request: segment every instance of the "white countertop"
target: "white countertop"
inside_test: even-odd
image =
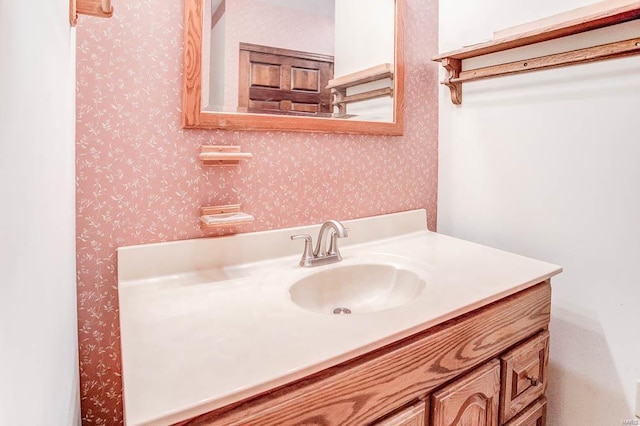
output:
[[[229,237],[193,240],[118,249],[120,314],[125,411],[125,420],[128,425],[173,423],[204,413],[318,371],[408,336],[536,284],[562,271],[558,266],[427,231],[424,210],[343,222],[352,229],[341,250],[344,258],[342,263],[312,268],[298,267],[302,244],[290,241],[288,235],[303,232],[317,234],[318,226],[262,232]],[[365,260],[401,263],[420,270],[426,281],[426,288],[421,296],[404,306],[374,313],[345,315],[327,315],[304,310],[289,300],[288,289],[291,283],[307,274]]]

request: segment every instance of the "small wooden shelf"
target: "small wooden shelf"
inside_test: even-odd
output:
[[[105,18],[110,18],[113,14],[113,7],[111,4],[111,0],[70,0],[69,13],[71,27],[77,25],[78,14],[82,14],[87,15]]]
[[[330,80],[326,88],[331,90],[334,97],[333,105],[338,107],[340,115],[346,115],[346,105],[350,103],[359,102],[388,96],[393,97],[393,87],[376,89],[352,95],[347,96],[347,89],[353,87],[367,83],[387,79],[393,80],[394,76],[394,68],[392,64],[386,63]]]
[[[227,227],[234,227],[246,224],[252,223],[254,219],[252,215],[240,211],[241,204],[235,204],[231,205],[225,205],[205,207],[200,207],[200,225],[201,229],[206,230],[217,229]]]
[[[638,38],[551,55],[466,71],[462,71],[462,60],[499,52],[585,32],[633,20],[640,18],[640,1],[620,0],[610,0],[517,27],[525,32],[516,32],[509,30],[497,32],[496,35],[507,35],[496,39],[438,55],[432,59],[441,63],[448,73],[447,77],[442,83],[450,88],[452,102],[457,105],[462,104],[462,83],[464,82],[533,71],[640,54],[640,39]]]
[[[199,156],[203,166],[233,166],[238,165],[240,161],[252,159],[252,154],[240,152],[240,146],[203,145],[201,148],[201,152]]]

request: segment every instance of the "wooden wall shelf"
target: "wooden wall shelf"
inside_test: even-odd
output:
[[[216,229],[228,227],[235,227],[240,225],[252,223],[254,219],[252,215],[240,211],[241,204],[234,204],[230,205],[225,205],[205,207],[200,207],[200,225],[201,229],[206,230]]]
[[[347,95],[347,89],[356,86],[376,81],[387,79],[393,80],[394,76],[394,68],[392,64],[387,63],[369,68],[337,78],[328,81],[327,89],[331,89],[332,94],[334,97],[333,105],[339,109],[339,115],[346,115],[346,105],[350,103],[359,102],[388,96],[393,97],[393,88],[391,87],[372,90],[352,95]]]
[[[462,104],[462,83],[466,82],[513,74],[535,71],[640,54],[640,38],[633,39],[567,52],[470,70],[462,71],[463,60],[534,44],[601,28],[633,20],[640,18],[640,1],[620,0],[610,0],[520,26],[525,31],[512,34],[513,31],[505,30],[495,34],[507,36],[438,55],[432,59],[441,63],[449,75],[442,83],[450,88],[452,102],[457,105]]]
[[[201,152],[199,156],[203,166],[233,166],[238,165],[240,161],[252,159],[252,154],[240,152],[240,146],[205,145],[201,146],[201,147]]]
[[[112,17],[114,8],[111,4],[111,0],[70,0],[69,15],[70,13],[70,22],[71,26],[75,26],[77,24],[78,14],[81,14],[99,17],[108,18]]]

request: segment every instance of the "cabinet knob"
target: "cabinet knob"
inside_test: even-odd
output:
[[[532,386],[537,386],[540,384],[540,380],[539,377],[534,377],[530,376],[525,377],[529,380]]]

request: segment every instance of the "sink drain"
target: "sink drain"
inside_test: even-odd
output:
[[[340,314],[351,314],[352,312],[349,308],[339,307],[338,307],[333,310],[333,314],[339,315]]]

